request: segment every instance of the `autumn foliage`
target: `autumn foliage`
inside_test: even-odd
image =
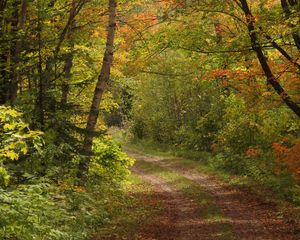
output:
[[[292,173],[294,177],[298,180],[300,180],[300,141],[298,138],[289,148],[288,145],[290,145],[288,141],[284,141],[284,139],[281,143],[275,142],[272,145],[272,146],[277,158],[278,164],[284,168],[288,168]]]

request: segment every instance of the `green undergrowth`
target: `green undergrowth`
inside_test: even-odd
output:
[[[264,182],[266,183],[259,182],[250,176],[234,174],[227,170],[217,167],[213,164],[214,156],[206,152],[199,152],[184,150],[171,146],[158,144],[148,140],[131,141],[127,139],[124,131],[116,129],[112,129],[111,132],[116,141],[123,145],[123,147],[126,151],[141,152],[141,153],[161,157],[173,165],[195,171],[209,174],[226,183],[234,187],[242,190],[249,191],[255,194],[263,200],[274,203],[280,207],[283,211],[287,210],[291,218],[296,219],[300,219],[299,202],[295,200],[298,196],[289,195],[281,189],[285,184],[284,179],[272,179],[276,182]]]
[[[217,231],[216,236],[226,240],[233,239],[232,231],[231,226],[228,222],[228,219],[224,218],[219,208],[216,204],[213,198],[203,191],[197,184],[190,180],[172,171],[152,163],[141,161],[136,161],[135,166],[145,172],[150,173],[162,179],[170,186],[181,192],[190,199],[191,199],[196,203],[198,216],[209,225],[210,224],[217,226]]]
[[[124,150],[131,151],[141,152],[152,155],[164,157],[181,157],[194,160],[204,159],[208,159],[212,155],[210,153],[206,152],[194,151],[190,151],[184,150],[180,148],[166,144],[159,144],[150,140],[146,139],[133,140],[130,136],[128,136],[126,131],[118,128],[113,127],[109,129],[109,133],[114,137],[112,138],[122,146]]]
[[[153,192],[150,185],[144,182],[139,176],[135,174],[131,174],[127,183],[124,189],[123,195],[120,195],[118,199],[110,202],[109,213],[108,217],[110,220],[106,225],[101,227],[98,231],[94,239],[115,239],[132,240],[139,239],[139,233],[143,227],[154,222],[163,208],[152,201],[153,197]]]
[[[84,183],[77,177],[81,162],[88,160],[78,150],[76,142],[66,142],[61,140],[54,131],[32,131],[24,120],[23,114],[11,108],[0,106],[0,240],[87,240],[101,232],[105,233],[100,239],[108,236],[112,239],[124,239],[125,235],[131,240],[133,233],[137,232],[136,228],[154,217],[150,215],[155,211],[143,202],[149,196],[146,186],[130,175],[129,167],[133,165],[133,160],[124,153],[119,145],[114,142],[110,136],[104,134],[94,139],[93,146],[93,155],[89,159],[90,163],[87,170],[83,172],[85,179]],[[143,189],[142,193],[139,189]]]

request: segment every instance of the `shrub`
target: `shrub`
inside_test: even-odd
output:
[[[30,153],[33,149],[40,152],[41,150],[41,146],[43,145],[42,140],[40,137],[42,133],[38,131],[31,131],[26,123],[22,122],[22,113],[15,110],[10,107],[0,106],[0,179],[1,177],[0,185],[8,185],[9,176],[6,170],[4,165],[7,160],[16,161],[23,155]]]
[[[104,136],[99,138],[94,141],[93,150],[94,155],[91,161],[89,172],[90,179],[93,184],[104,182],[102,181],[110,182],[110,184],[119,184],[123,182],[129,174],[130,172],[127,168],[133,164],[133,160],[126,155],[122,150],[120,146],[113,141],[110,136]]]

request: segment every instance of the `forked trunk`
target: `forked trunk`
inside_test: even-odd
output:
[[[281,5],[284,11],[286,18],[289,19],[291,15],[291,11],[290,10],[289,5],[290,4],[292,7],[294,7],[298,4],[297,0],[289,0],[289,3],[289,4],[288,4],[287,0],[281,0]],[[297,28],[298,27],[291,23],[289,23],[289,26],[293,29],[292,34],[293,39],[298,50],[300,51],[300,37]]]
[[[248,4],[247,0],[240,0],[241,6],[242,9],[245,15],[247,23],[247,27],[249,32],[250,37],[253,50],[255,51],[258,59],[266,77],[268,82],[280,96],[283,101],[299,118],[300,116],[300,108],[291,98],[286,92],[278,81],[275,77],[269,65],[263,52],[261,44],[259,42],[255,27],[255,19],[252,14]]]

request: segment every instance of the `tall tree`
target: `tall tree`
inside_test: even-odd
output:
[[[10,105],[14,105],[17,97],[18,87],[21,82],[20,73],[20,54],[22,50],[22,39],[21,37],[17,37],[17,35],[20,30],[24,30],[25,22],[26,22],[27,6],[27,0],[23,0],[21,1],[15,1],[14,7],[15,9],[12,19],[12,29],[16,38],[13,42],[11,48],[12,61],[11,68],[11,83],[9,88],[10,94],[9,93]]]
[[[70,8],[69,18],[68,22],[70,22],[66,36],[68,43],[70,49],[66,56],[64,70],[64,79],[62,83],[62,92],[61,103],[65,105],[68,101],[69,89],[69,84],[71,77],[71,72],[73,64],[74,46],[74,42],[72,34],[73,34],[75,27],[75,19],[77,6],[75,0],[73,0],[71,4],[71,10]],[[84,1],[83,0],[82,4],[86,2]]]
[[[281,98],[290,109],[300,118],[300,108],[291,98],[286,92],[274,75],[263,52],[262,46],[261,45],[258,39],[258,37],[255,26],[255,19],[249,7],[247,0],[239,0],[240,2],[240,6],[243,11],[245,15],[248,30],[251,42],[252,48],[255,52],[262,68],[266,77],[268,82],[280,96]]]
[[[0,104],[5,104],[8,98],[8,90],[7,73],[6,69],[7,59],[7,48],[5,40],[6,40],[4,36],[6,35],[6,23],[5,10],[7,7],[7,1],[5,0],[0,0],[0,31],[1,39],[4,43],[1,44],[0,55],[0,100]]]
[[[101,71],[96,85],[90,110],[86,127],[86,133],[84,141],[83,149],[85,154],[90,156],[92,149],[93,135],[97,122],[99,114],[100,104],[105,90],[110,79],[111,68],[113,60],[114,48],[114,43],[116,28],[116,12],[117,4],[116,0],[109,0],[109,7],[108,5],[109,12],[109,16],[107,32],[106,48],[105,51]],[[79,178],[83,177],[87,170],[88,166],[88,161],[84,160],[80,162],[79,171]]]

